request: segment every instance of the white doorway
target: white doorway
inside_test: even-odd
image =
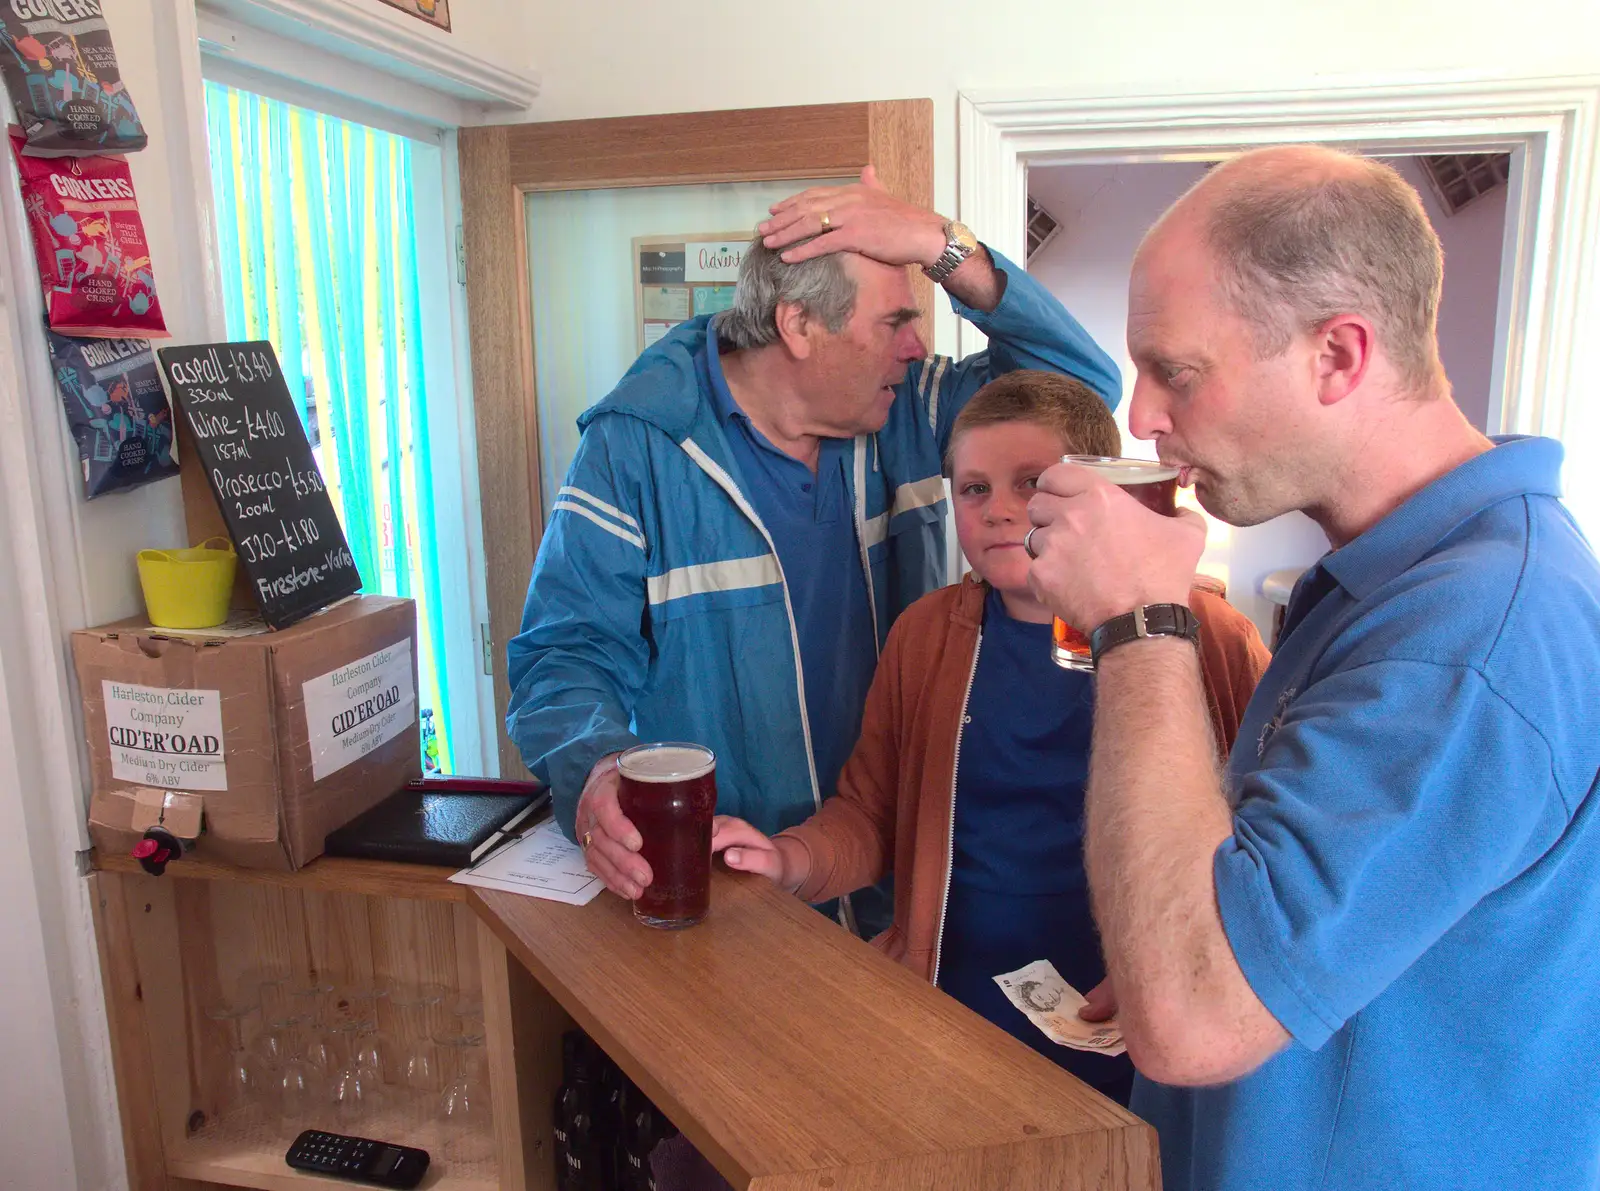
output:
[[[1194,94],[1103,96],[980,93],[960,97],[960,215],[1009,257],[1026,260],[1026,199],[1032,186],[1048,209],[1052,192],[1063,226],[1105,205],[1103,228],[1071,254],[1071,268],[1054,275],[1042,253],[1037,276],[1053,287],[1065,286],[1068,305],[1131,375],[1124,344],[1127,262],[1142,230],[1214,160],[1244,148],[1317,140],[1392,160],[1418,187],[1446,246],[1446,310],[1441,310],[1441,349],[1467,415],[1488,433],[1543,433],[1567,446],[1566,500],[1592,539],[1600,535],[1600,412],[1584,381],[1600,362],[1595,340],[1600,307],[1595,276],[1596,161],[1600,154],[1600,79],[1421,84],[1403,87],[1355,87],[1269,94]],[[1312,523],[1297,515],[1242,531],[1216,524],[1202,569],[1227,580],[1229,598],[1265,630],[1272,614],[1260,582],[1271,571],[1308,565],[1327,548]],[[1462,209],[1463,224],[1452,226],[1421,172],[1416,155],[1506,154],[1506,185]],[[959,330],[963,354],[980,346],[973,330]],[[1452,258],[1460,283],[1452,293]]]

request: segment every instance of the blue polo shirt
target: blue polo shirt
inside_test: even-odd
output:
[[[771,443],[734,401],[722,370],[716,336],[709,336],[702,360],[708,387],[741,479],[741,489],[770,533],[787,583],[798,637],[813,755],[821,796],[829,797],[859,735],[862,715],[878,657],[872,609],[862,565],[845,469],[845,440],[822,439],[816,473]]]
[[[1597,559],[1557,497],[1562,448],[1547,438],[1508,438],[1430,484],[1360,537],[1326,556],[1296,585],[1277,652],[1247,711],[1228,767],[1235,829],[1214,854],[1215,894],[1230,945],[1254,992],[1293,1037],[1287,1048],[1250,1075],[1220,1088],[1174,1089],[1138,1080],[1132,1107],[1159,1129],[1167,1191],[1473,1191],[1559,1191],[1600,1186],[1600,583]]]

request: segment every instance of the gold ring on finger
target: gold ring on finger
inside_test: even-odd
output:
[[[586,850],[590,849],[592,838],[592,831],[587,831],[583,834],[582,845],[583,849]]]
[[[820,221],[821,229],[825,232],[831,229],[831,216],[829,212],[825,210],[820,213]]]

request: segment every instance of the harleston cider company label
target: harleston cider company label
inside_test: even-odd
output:
[[[193,790],[227,790],[220,691],[153,687],[102,680],[112,773],[115,778],[144,786]]]

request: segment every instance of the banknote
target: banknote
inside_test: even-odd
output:
[[[1083,996],[1063,979],[1048,960],[1037,960],[1016,971],[996,976],[994,980],[1012,1002],[1037,1028],[1058,1044],[1075,1049],[1113,1056],[1126,1053],[1120,1030],[1114,1017],[1105,1022],[1088,1022],[1078,1016],[1078,1009],[1086,1002]]]

